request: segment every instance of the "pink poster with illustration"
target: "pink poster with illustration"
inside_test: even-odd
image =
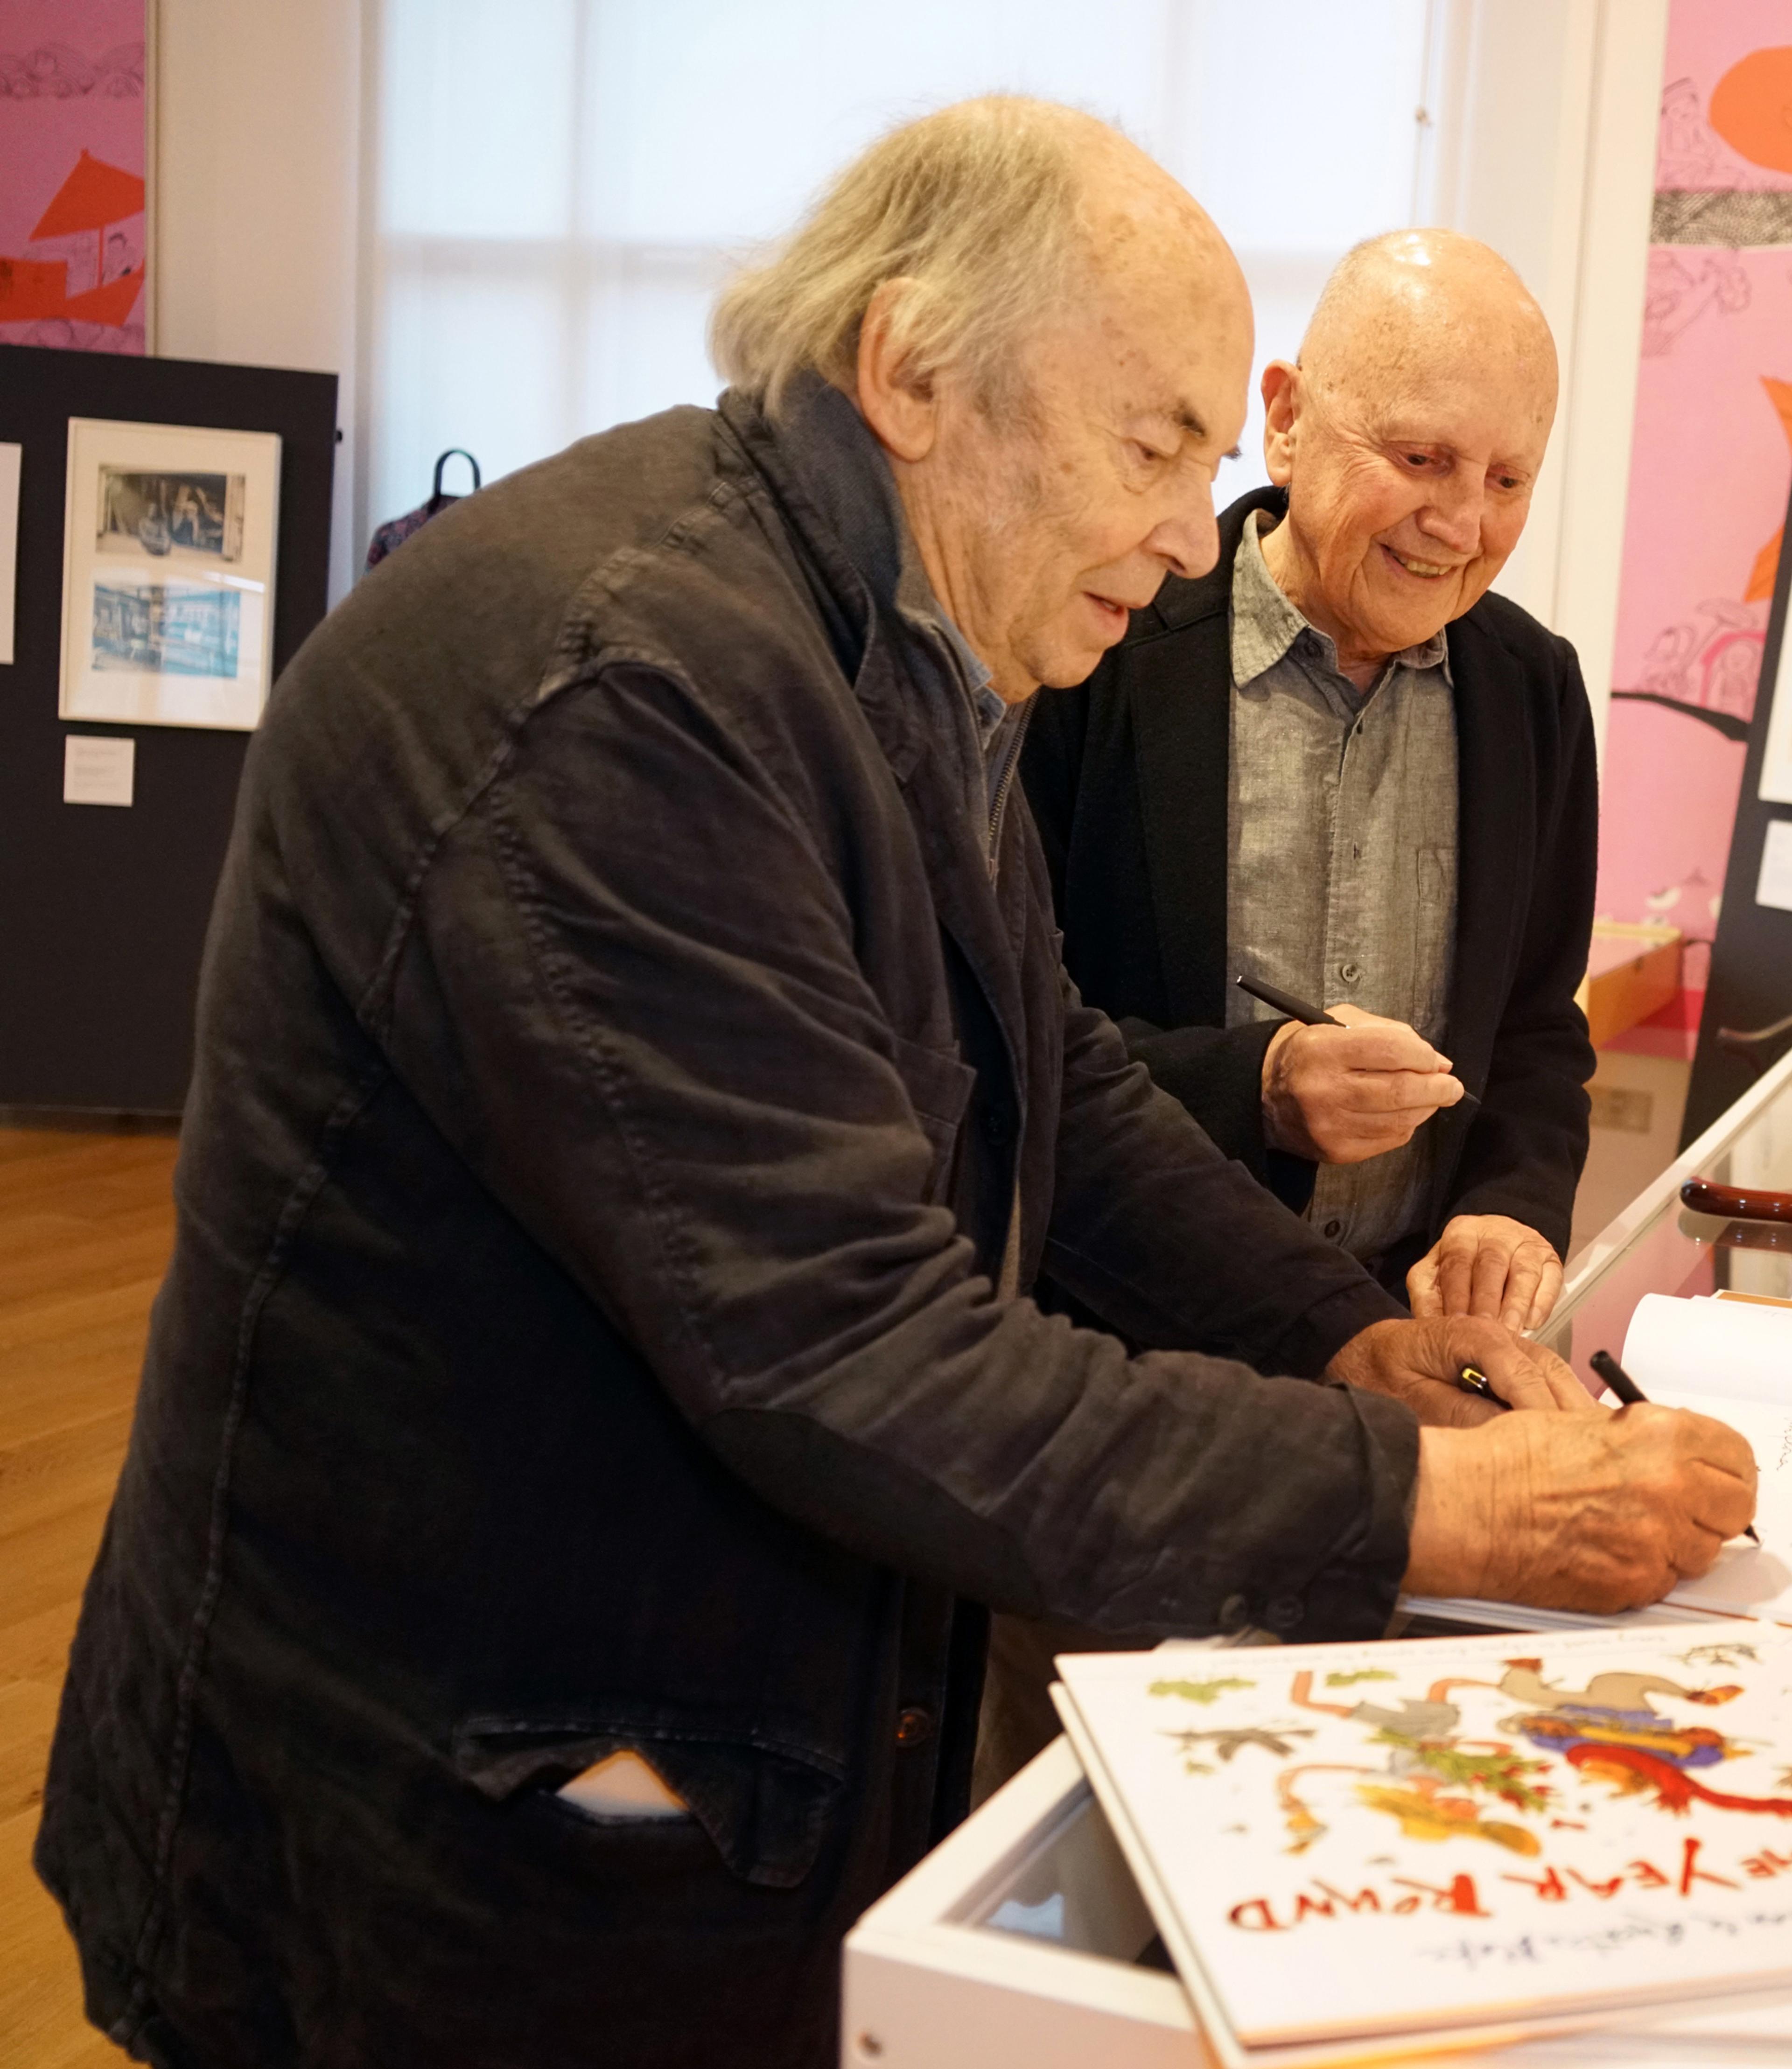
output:
[[[1712,938],[1727,859],[1792,467],[1792,0],[1674,0],[1670,18],[1602,802],[1599,912],[1619,920],[1669,919],[1693,941]],[[1689,981],[1703,984],[1703,961],[1688,966]]]
[[[145,0],[0,0],[0,342],[134,353],[145,351]]]

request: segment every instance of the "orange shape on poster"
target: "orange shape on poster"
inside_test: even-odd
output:
[[[1772,597],[1782,540],[1782,532],[1777,532],[1756,557],[1742,601],[1753,602],[1769,599]],[[1792,383],[1762,376],[1762,384],[1778,416],[1789,443],[1792,446]]]
[[[1711,125],[1735,150],[1753,163],[1779,172],[1792,173],[1792,47],[1778,47],[1753,51],[1725,73],[1712,93],[1708,112]]]
[[[143,210],[146,204],[144,179],[95,158],[84,149],[76,164],[31,234],[31,241],[98,230]]]

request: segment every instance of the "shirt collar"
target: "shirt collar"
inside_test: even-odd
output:
[[[971,703],[972,712],[986,751],[1010,714],[1010,707],[993,688],[993,671],[971,648],[955,624],[934,602],[933,619],[953,652]]]
[[[1273,512],[1260,510],[1247,513],[1235,561],[1231,594],[1231,659],[1234,684],[1243,688],[1281,662],[1304,635],[1314,656],[1333,675],[1342,679],[1334,640],[1308,622],[1275,582],[1261,548],[1261,532],[1273,528]],[[1439,668],[1446,682],[1451,682],[1446,630],[1441,629],[1429,639],[1390,656],[1390,664],[1417,671]]]

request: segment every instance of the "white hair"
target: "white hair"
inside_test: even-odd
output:
[[[709,351],[719,373],[776,415],[794,377],[806,369],[851,392],[861,324],[874,293],[888,280],[904,284],[891,316],[892,336],[912,377],[922,383],[948,365],[966,373],[979,403],[994,417],[1025,404],[1021,342],[1061,307],[1086,256],[1078,145],[1106,125],[1060,104],[1014,96],[992,96],[953,105],[886,133],[835,180],[799,227],[763,263],[742,271],[720,292],[709,321]]]

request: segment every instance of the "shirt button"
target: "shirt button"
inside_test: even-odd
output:
[[[1341,1219],[1334,1218],[1325,1224],[1323,1232],[1328,1239],[1335,1241],[1340,1237],[1343,1231],[1344,1224]]]
[[[1361,973],[1359,965],[1352,961],[1347,961],[1339,965],[1339,975],[1345,983],[1353,986],[1359,979]]]
[[[899,1714],[895,1738],[899,1748],[909,1749],[925,1744],[933,1735],[934,1720],[931,1712],[924,1707],[911,1706],[904,1708]]]
[[[1000,1148],[1009,1141],[1010,1131],[1007,1116],[999,1108],[992,1105],[985,1109],[982,1124],[984,1137],[992,1145]]]
[[[1219,1608],[1217,1621],[1220,1629],[1230,1634],[1243,1629],[1250,1622],[1250,1606],[1246,1597],[1241,1594],[1235,1594],[1227,1598]]]

